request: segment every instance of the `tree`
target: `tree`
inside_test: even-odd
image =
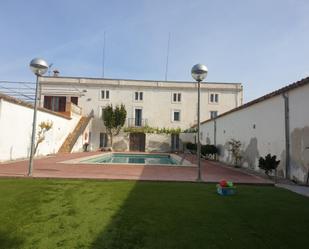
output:
[[[53,124],[53,122],[51,121],[42,121],[39,125],[39,129],[37,134],[37,138],[34,151],[34,156],[35,154],[40,143],[41,143],[45,140],[45,136],[46,132],[50,130],[52,128]]]
[[[112,105],[110,105],[106,106],[103,110],[102,120],[106,128],[107,133],[110,138],[110,142],[112,148],[113,145],[113,136],[114,136],[118,135],[121,129],[124,125],[126,120],[126,117],[127,113],[124,105],[122,103],[119,107],[118,104],[114,109]]]

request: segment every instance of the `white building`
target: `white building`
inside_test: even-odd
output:
[[[70,108],[81,108],[82,115],[87,116],[93,111],[93,118],[91,122],[89,130],[89,139],[92,151],[107,145],[106,138],[105,129],[101,118],[102,114],[102,108],[109,104],[116,105],[124,104],[127,111],[127,119],[126,126],[132,126],[141,127],[145,126],[163,128],[177,128],[186,129],[192,126],[197,121],[197,84],[192,82],[158,81],[126,80],[66,77],[40,77],[41,97],[41,106],[54,111],[66,114],[70,113]],[[243,95],[242,85],[239,83],[208,83],[201,83],[201,119],[206,119],[213,117],[242,105]],[[170,150],[170,146],[172,142],[170,137],[160,138],[154,138],[147,135],[141,138],[142,148],[133,146],[130,140],[134,140],[133,133],[129,137],[125,135],[119,137],[118,141],[119,149],[126,150],[132,149],[143,150],[148,147],[160,147],[157,143],[165,144],[164,146],[153,150]],[[179,146],[178,137],[176,137],[174,146],[176,150]],[[152,144],[150,139],[154,139],[157,145]],[[122,141],[126,141],[124,145]]]

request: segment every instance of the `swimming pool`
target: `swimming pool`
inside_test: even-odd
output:
[[[86,164],[84,163],[91,164],[137,164],[145,165],[180,166],[189,166],[193,165],[189,162],[176,155],[166,154],[158,154],[136,153],[104,153],[103,155],[99,155],[93,156],[79,160],[78,164],[79,163]]]

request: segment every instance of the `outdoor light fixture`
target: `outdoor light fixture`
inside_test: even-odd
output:
[[[37,109],[38,89],[39,89],[38,85],[39,83],[38,78],[46,73],[49,67],[48,63],[44,60],[39,58],[36,58],[30,61],[30,68],[35,75],[36,75],[36,88],[35,93],[34,108],[33,121],[32,128],[31,147],[29,163],[28,176],[32,176],[33,164],[33,160],[35,147],[35,143],[36,123]]]
[[[197,64],[192,67],[191,74],[194,80],[196,80],[198,83],[198,97],[197,116],[197,154],[198,170],[198,174],[197,181],[201,181],[202,180],[201,175],[201,161],[200,163],[201,156],[201,152],[200,133],[200,82],[204,80],[206,78],[208,71],[207,67],[205,65],[201,64]]]

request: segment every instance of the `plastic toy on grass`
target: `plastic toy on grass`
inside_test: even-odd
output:
[[[234,182],[223,180],[222,179],[219,183],[219,184],[216,185],[217,189],[217,193],[224,196],[229,195],[234,195],[236,193],[236,189],[233,183]]]

